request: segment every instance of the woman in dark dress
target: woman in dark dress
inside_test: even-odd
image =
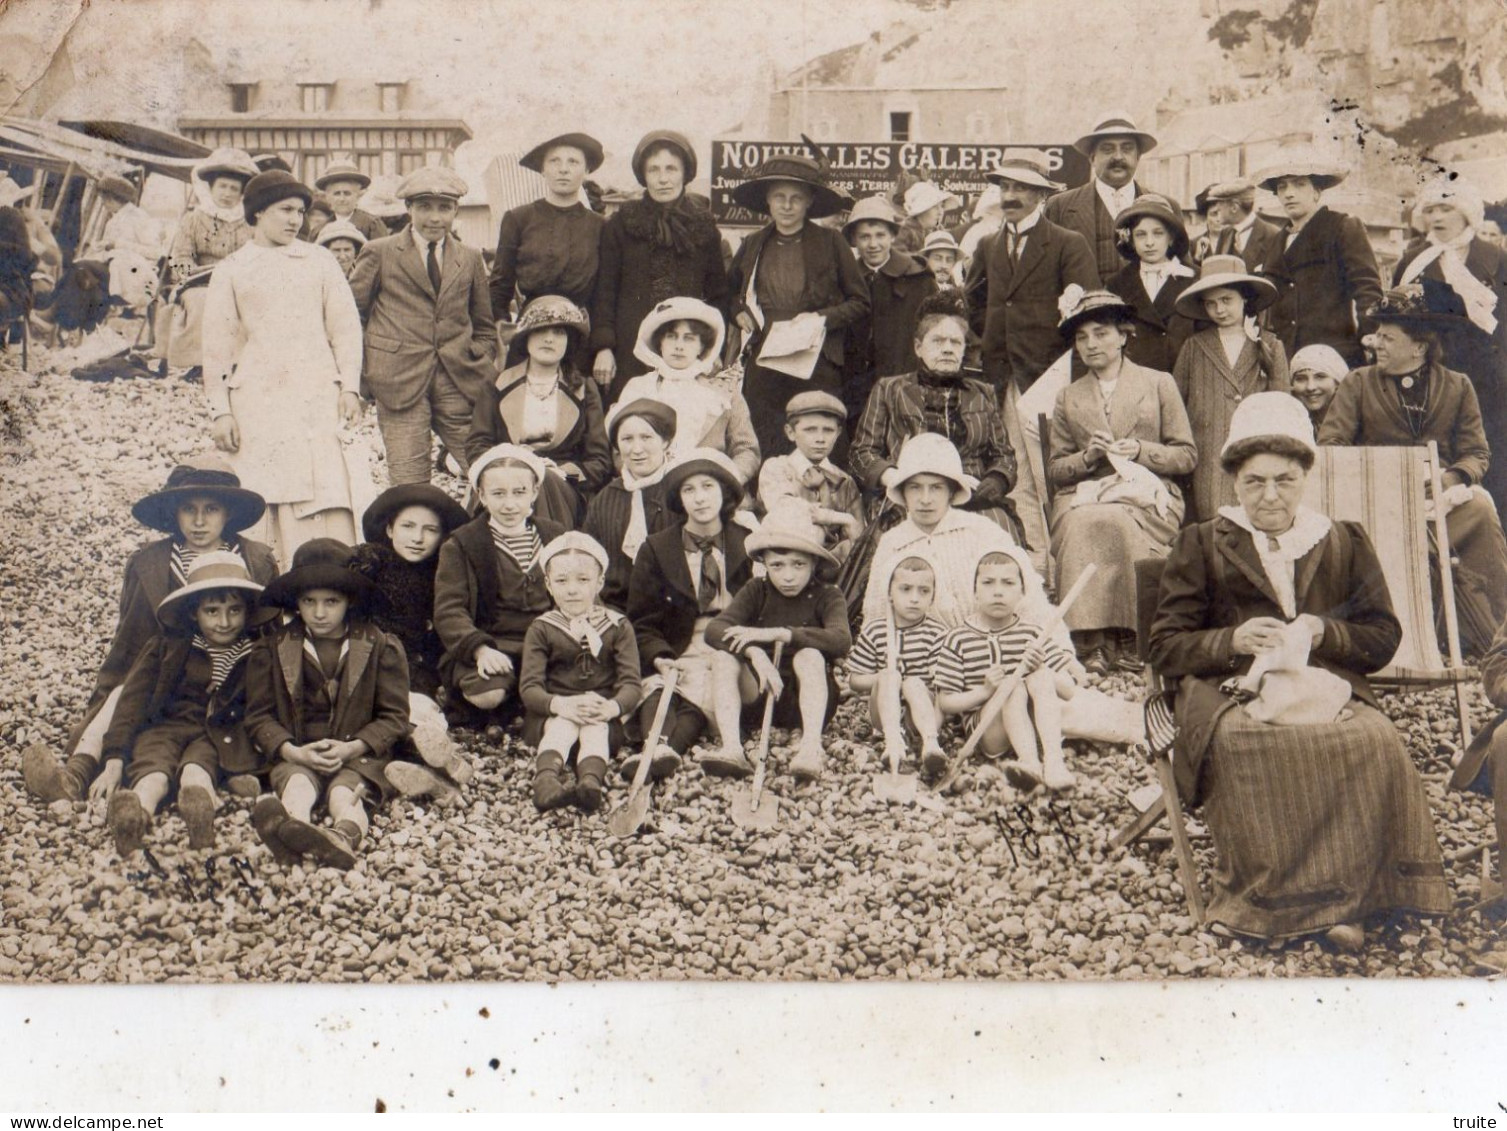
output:
[[[600,601],[619,611],[625,611],[633,565],[640,548],[649,536],[675,523],[679,517],[668,509],[662,479],[667,469],[669,445],[677,433],[676,409],[659,401],[642,398],[615,407],[607,422],[607,438],[621,465],[621,475],[609,481],[590,502],[582,529],[606,549],[609,561]]]

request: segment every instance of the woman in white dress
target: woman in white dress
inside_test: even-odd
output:
[[[267,499],[265,530],[256,536],[270,544],[281,567],[287,569],[298,546],[317,537],[331,537],[354,545],[359,527],[352,484],[338,430],[357,423],[363,410],[358,392],[362,353],[361,325],[351,290],[334,256],[326,249],[296,239],[312,192],[285,171],[273,170],[253,177],[244,194],[244,209],[253,239],[219,264],[210,283],[204,323],[205,387],[213,417],[212,436],[245,485]]]

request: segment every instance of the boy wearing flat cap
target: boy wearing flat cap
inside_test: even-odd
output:
[[[405,202],[411,222],[408,230],[369,242],[360,252],[349,278],[365,328],[364,385],[377,402],[379,424],[392,485],[429,482],[432,428],[465,471],[464,452],[475,401],[483,382],[496,377],[496,333],[487,286],[487,274],[480,252],[462,244],[450,233],[466,183],[448,167],[426,166],[411,173],[399,187],[398,196]]]
[[[786,455],[769,457],[760,468],[758,487],[760,505],[766,513],[793,502],[807,508],[810,521],[825,530],[824,546],[841,562],[846,558],[866,522],[862,492],[852,477],[833,463],[829,456],[846,425],[847,415],[843,402],[831,394],[815,390],[794,395],[787,404],[785,432],[797,450]]]

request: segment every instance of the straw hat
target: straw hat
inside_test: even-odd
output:
[[[387,528],[391,521],[407,507],[418,506],[432,510],[440,520],[443,538],[468,521],[471,517],[463,507],[437,486],[427,483],[396,485],[383,491],[365,510],[362,520],[363,535],[366,542],[390,545]]]
[[[908,480],[920,474],[932,474],[951,481],[955,486],[951,501],[953,506],[961,506],[969,501],[979,481],[964,471],[959,451],[947,438],[936,433],[924,432],[908,438],[902,445],[896,465],[898,476],[895,483],[887,489],[887,497],[897,505],[904,506],[903,487]]]
[[[353,242],[358,250],[367,242],[366,236],[349,219],[336,219],[327,223],[321,228],[316,237],[316,243],[320,246],[327,246],[332,242],[343,239]]]
[[[1283,454],[1296,454],[1297,450],[1306,451],[1310,465],[1317,452],[1312,421],[1305,405],[1288,393],[1272,391],[1252,394],[1244,398],[1236,407],[1231,417],[1229,432],[1220,452],[1221,465],[1228,473],[1255,453],[1268,450]]]
[[[239,478],[224,461],[214,456],[205,456],[174,467],[170,472],[163,488],[138,500],[132,507],[132,515],[145,526],[173,536],[180,534],[176,511],[190,498],[207,497],[217,500],[225,507],[227,514],[224,530],[235,534],[259,521],[265,510],[265,501],[261,495],[240,486]]]
[[[843,236],[851,242],[855,226],[862,222],[879,222],[888,226],[893,233],[898,233],[900,226],[900,219],[894,207],[881,194],[860,199],[851,210],[842,229]]]
[[[314,187],[320,190],[326,190],[331,184],[344,181],[356,183],[363,190],[371,185],[373,179],[355,165],[347,162],[340,162],[331,165],[316,179]]]
[[[688,138],[677,131],[662,129],[651,131],[643,136],[635,147],[631,162],[633,173],[640,185],[645,185],[644,165],[651,150],[661,146],[668,146],[679,152],[684,168],[684,182],[688,183],[695,179],[698,166],[695,150]]]
[[[798,501],[792,500],[779,502],[770,511],[757,530],[748,536],[745,543],[747,553],[752,557],[771,551],[787,550],[805,553],[822,562],[835,567],[839,562],[825,547],[823,530],[811,521],[809,507]]]
[[[157,606],[156,615],[159,624],[168,630],[192,631],[193,625],[189,611],[193,602],[187,599],[205,591],[235,589],[245,592],[248,606],[255,603],[255,595],[263,593],[263,587],[249,577],[245,563],[238,553],[224,551],[215,551],[198,555],[188,569],[186,584],[168,594]]]
[[[1278,288],[1268,279],[1247,272],[1244,260],[1239,255],[1210,255],[1203,260],[1199,279],[1178,296],[1175,305],[1176,312],[1197,320],[1204,320],[1207,316],[1199,296],[1217,288],[1233,288],[1245,294],[1248,301],[1246,314],[1253,314],[1267,308],[1278,300]]]
[[[1249,178],[1259,187],[1274,192],[1277,179],[1292,177],[1308,177],[1320,193],[1342,182],[1349,173],[1343,165],[1311,150],[1295,150],[1255,173]]]
[[[539,568],[546,571],[550,561],[555,557],[568,553],[583,553],[595,560],[604,575],[607,570],[609,562],[607,551],[594,538],[580,531],[567,531],[551,540],[543,546],[539,556]]]
[[[551,150],[558,147],[570,147],[580,150],[586,158],[587,173],[594,172],[604,161],[604,152],[600,142],[588,135],[578,132],[568,132],[553,137],[533,147],[517,162],[520,166],[542,174],[544,162]]]
[[[354,549],[341,541],[331,538],[317,538],[298,547],[294,554],[291,568],[268,585],[262,595],[263,604],[296,610],[300,594],[313,589],[329,589],[346,595],[354,606],[361,608],[370,607],[378,592],[374,583],[356,570],[353,563]]]
[[[1042,150],[1025,148],[1009,148],[1002,153],[998,166],[985,174],[986,179],[996,185],[1009,181],[1047,190],[1050,194],[1060,191],[1064,186],[1050,179],[1051,158]]]
[[[472,462],[468,470],[468,478],[473,492],[480,494],[480,483],[481,475],[487,467],[504,459],[512,459],[523,463],[534,475],[536,486],[542,483],[547,469],[545,464],[530,448],[510,443],[503,443],[490,448]]]
[[[720,357],[725,335],[725,322],[721,311],[705,302],[688,296],[676,296],[658,303],[641,321],[634,349],[634,357],[652,370],[657,368],[663,360],[654,345],[655,336],[664,327],[678,321],[692,321],[702,323],[710,329],[712,337],[704,353],[701,366],[691,366],[699,372],[705,372],[714,367]]]
[[[1129,115],[1122,113],[1114,113],[1102,120],[1088,133],[1074,141],[1074,148],[1084,155],[1091,155],[1098,142],[1104,138],[1118,136],[1130,136],[1136,139],[1140,153],[1144,154],[1157,146],[1157,139],[1152,135],[1138,128]]]
[[[243,185],[257,175],[260,171],[249,155],[243,150],[232,147],[222,147],[214,150],[195,169],[195,176],[208,183],[219,177],[229,177],[240,181]]]
[[[915,182],[906,191],[903,198],[904,208],[907,217],[915,217],[940,204],[944,206],[944,210],[961,207],[963,203],[960,197],[941,188],[932,182],[923,180]]]
[[[1059,331],[1064,338],[1071,341],[1080,325],[1086,321],[1107,321],[1117,324],[1132,322],[1134,315],[1134,308],[1119,296],[1107,290],[1095,289],[1075,296],[1070,292],[1065,292],[1059,308],[1070,299],[1074,300],[1059,322]]]
[[[804,185],[813,192],[813,201],[807,217],[814,219],[833,215],[853,206],[849,194],[828,185],[826,172],[816,160],[804,154],[775,155],[757,167],[750,179],[732,189],[730,194],[736,203],[754,212],[768,214],[767,192],[775,183],[792,182]]]
[[[928,234],[921,249],[920,253],[923,258],[929,257],[933,252],[947,251],[957,255],[961,255],[961,248],[952,233],[943,229],[939,229]]]

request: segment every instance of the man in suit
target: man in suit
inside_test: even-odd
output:
[[[362,194],[371,185],[371,178],[353,164],[337,163],[328,167],[316,181],[315,186],[327,199],[337,219],[349,220],[368,241],[389,235],[388,229],[381,219],[357,207]]]
[[[483,381],[495,378],[497,338],[482,255],[450,234],[460,199],[468,189],[464,181],[449,168],[426,166],[410,174],[399,187],[398,195],[405,203],[411,223],[407,230],[367,242],[358,257],[349,279],[365,328],[363,386],[375,398],[391,485],[429,481],[431,427],[465,473],[464,452],[474,404]]]
[[[1087,184],[1054,196],[1046,205],[1046,217],[1054,223],[1078,233],[1088,242],[1095,258],[1097,277],[1093,285],[1096,289],[1127,264],[1116,246],[1116,222],[1121,211],[1146,190],[1134,180],[1140,156],[1156,146],[1156,137],[1138,129],[1128,115],[1114,114],[1101,121],[1093,130],[1076,141],[1073,147],[1090,159],[1093,176]]]
[[[1211,254],[1236,255],[1242,257],[1248,271],[1255,271],[1280,249],[1282,242],[1281,229],[1258,216],[1255,211],[1256,186],[1248,180],[1239,179],[1211,185],[1208,190],[1208,211],[1212,226],[1219,230]]]
[[[1282,339],[1288,357],[1307,345],[1322,344],[1332,346],[1354,368],[1366,363],[1360,339],[1376,327],[1366,313],[1383,298],[1378,267],[1364,224],[1357,218],[1330,210],[1321,203],[1321,193],[1344,180],[1346,169],[1318,156],[1294,153],[1251,178],[1260,186],[1275,193],[1289,220],[1259,271],[1279,286],[1280,296],[1270,315],[1270,329]]]
[[[1066,349],[1058,330],[1058,299],[1071,283],[1087,290],[1098,289],[1099,281],[1092,250],[1084,236],[1055,224],[1043,214],[1046,199],[1061,187],[1048,178],[1049,157],[1039,150],[1008,149],[987,179],[999,185],[1005,224],[997,234],[981,242],[970,266],[967,290],[975,316],[982,309],[982,356],[984,377],[999,390],[1012,383],[1022,392]]]

